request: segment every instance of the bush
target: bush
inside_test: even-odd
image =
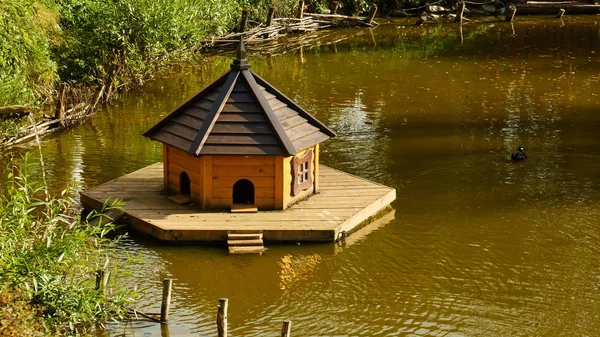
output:
[[[229,28],[233,27],[239,15],[239,6],[235,0],[213,1],[178,0],[120,0],[114,1],[92,0],[58,0],[57,4],[61,14],[60,24],[63,30],[63,42],[55,47],[56,59],[60,66],[59,73],[62,81],[107,82],[132,77],[140,80],[147,76],[156,64],[168,59],[172,54],[198,46],[200,42],[209,36],[222,34]]]
[[[15,322],[30,320],[31,316],[41,317],[45,330],[50,331],[64,331],[72,333],[81,333],[109,319],[117,319],[126,316],[126,306],[133,301],[133,292],[116,289],[112,278],[108,279],[108,295],[102,295],[100,291],[95,289],[95,270],[110,268],[116,276],[117,266],[109,264],[109,257],[115,255],[117,241],[106,238],[106,234],[112,230],[112,226],[92,225],[80,222],[73,212],[74,201],[65,190],[59,198],[49,197],[46,184],[32,179],[32,172],[40,172],[40,164],[31,163],[26,156],[21,165],[13,164],[9,169],[6,191],[0,195],[0,209],[4,210],[0,216],[0,278],[4,284],[2,294],[13,291],[21,295],[17,298],[9,298],[5,302],[13,306],[1,311],[0,322]],[[10,312],[23,313],[10,317]],[[30,307],[24,305],[23,299],[27,300]],[[25,325],[17,329],[28,329]]]
[[[58,15],[51,1],[23,0],[12,0],[10,1],[0,1],[0,62],[0,106],[19,104],[41,104],[45,98],[39,92],[52,87],[56,78],[56,64],[52,61],[49,47],[52,36],[57,33],[56,26]]]

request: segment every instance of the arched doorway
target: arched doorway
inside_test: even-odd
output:
[[[241,179],[236,182],[233,186],[233,204],[243,204],[254,205],[254,194],[255,196],[254,186],[252,182],[246,179]]]
[[[184,170],[180,175],[180,194],[183,195],[190,195],[191,192],[190,187],[191,183],[188,175]]]

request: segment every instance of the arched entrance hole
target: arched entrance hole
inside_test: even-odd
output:
[[[255,196],[254,186],[252,182],[246,179],[241,179],[236,182],[233,186],[233,204],[245,204],[254,205],[254,194]]]
[[[190,195],[190,187],[191,183],[188,175],[185,171],[180,173],[180,194],[183,195]]]

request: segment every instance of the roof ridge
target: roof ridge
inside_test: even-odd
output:
[[[275,94],[276,98],[297,112],[311,124],[318,128],[329,136],[334,137],[336,136],[335,132],[328,127],[308,112],[298,105],[292,100],[261,77],[250,70],[248,70],[253,76],[257,80],[257,84],[262,85],[267,92],[272,91],[271,94]]]
[[[199,155],[207,139],[219,116],[233,89],[240,75],[240,71],[232,71],[229,72],[228,76],[212,106],[207,116],[197,134],[188,151],[188,154],[197,156]]]
[[[263,111],[277,135],[281,143],[285,149],[288,155],[294,156],[298,152],[276,116],[268,102],[262,93],[254,77],[254,73],[249,70],[243,70],[241,71],[249,86],[252,93],[260,105]]]

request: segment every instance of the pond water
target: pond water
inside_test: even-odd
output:
[[[127,283],[149,290],[138,306],[144,311],[159,311],[162,278],[174,277],[174,295],[168,331],[153,323],[110,325],[110,336],[215,336],[218,298],[229,297],[229,329],[232,336],[278,336],[284,319],[291,319],[293,336],[592,336],[600,331],[600,94],[600,27],[596,16],[557,19],[546,17],[520,17],[514,24],[499,22],[437,25],[413,26],[411,20],[391,20],[374,29],[350,29],[322,32],[321,44],[272,56],[249,52],[253,70],[336,131],[338,136],[322,145],[322,163],[398,189],[393,213],[344,248],[333,244],[270,245],[266,256],[229,256],[221,246],[172,246],[134,235],[123,243],[123,249],[143,256]],[[51,181],[58,189],[73,180],[85,189],[161,160],[161,145],[140,136],[143,132],[197,91],[228,69],[231,54],[168,69],[141,89],[124,94],[120,101],[98,113],[86,124],[43,139],[43,154]],[[515,164],[507,160],[519,144],[524,146],[530,159]]]

